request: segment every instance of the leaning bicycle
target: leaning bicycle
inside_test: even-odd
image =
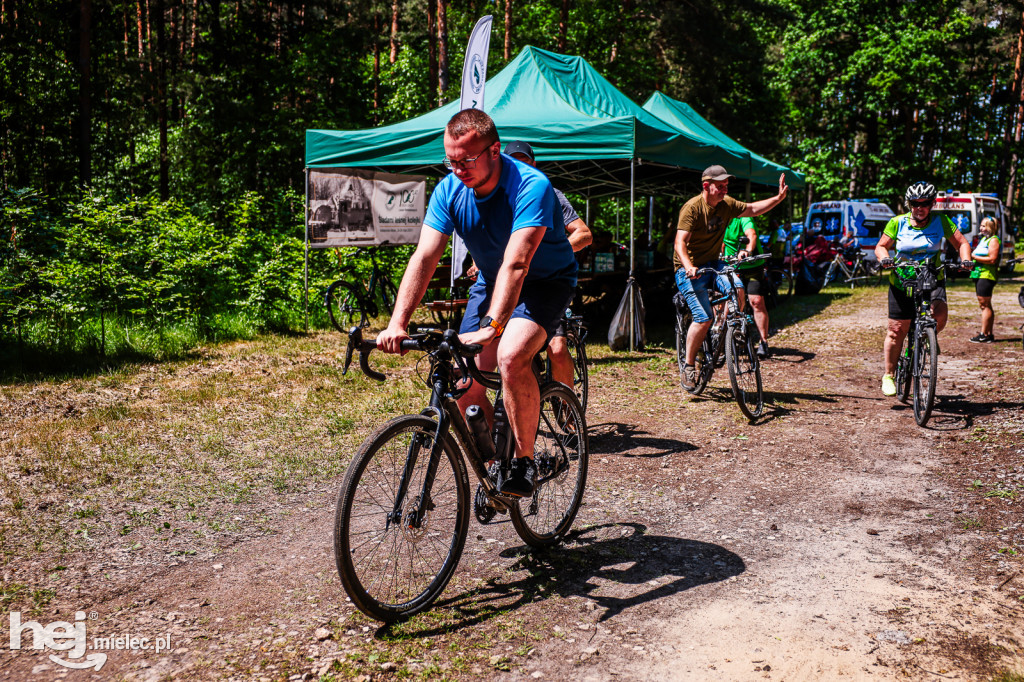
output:
[[[353,268],[346,268],[346,276],[331,283],[326,291],[324,301],[332,324],[338,331],[347,334],[352,326],[367,327],[370,319],[377,317],[383,311],[391,314],[397,295],[397,289],[386,271],[379,264],[374,251],[370,250],[372,268],[370,276],[365,285],[360,282]]]
[[[695,276],[710,273],[725,275],[730,283],[729,291],[712,298],[711,305],[714,315],[712,324],[697,352],[695,361],[696,379],[693,388],[689,388],[682,382],[686,356],[686,339],[693,316],[681,294],[676,293],[676,341],[677,361],[683,388],[692,394],[699,395],[708,384],[716,367],[725,364],[728,368],[732,393],[744,415],[752,421],[763,415],[764,401],[760,363],[756,350],[760,337],[753,319],[739,309],[737,289],[732,276],[736,271],[734,266],[740,263],[768,259],[767,253],[749,258],[740,260],[727,259],[728,265],[719,271],[706,267],[698,269]]]
[[[541,409],[535,446],[537,478],[532,498],[517,498],[499,493],[497,478],[507,475],[514,451],[511,429],[505,411],[499,374],[480,371],[473,361],[481,346],[461,344],[455,331],[432,331],[417,334],[402,343],[402,350],[423,352],[430,365],[422,378],[430,388],[429,405],[420,413],[397,417],[377,428],[361,445],[347,469],[337,501],[333,538],[337,570],[346,592],[361,612],[384,622],[395,622],[427,609],[443,592],[459,563],[468,532],[471,509],[479,522],[488,523],[498,514],[508,514],[517,533],[529,546],[544,547],[558,543],[572,526],[583,499],[589,460],[586,423],[580,402],[569,387],[554,381],[540,386]],[[493,428],[488,426],[480,406],[471,406],[464,417],[456,402],[469,387],[459,385],[463,376],[496,390]],[[376,340],[363,339],[360,327],[351,329],[344,371],[358,349],[360,369],[369,377],[383,381],[385,376],[369,367],[368,357],[376,347]],[[467,466],[478,482],[475,496],[470,494]],[[542,363],[538,356],[534,366],[539,377]]]
[[[843,248],[839,248],[828,266],[823,277],[823,286],[828,286],[834,283],[848,283],[852,290],[858,283],[871,285],[881,283],[883,275],[882,269],[877,261],[869,260],[862,249],[857,245],[853,245]]]
[[[894,262],[893,274],[902,286],[913,298],[915,311],[898,357],[894,380],[900,402],[907,403],[911,396],[916,424],[923,427],[929,419],[934,406],[936,385],[938,380],[937,367],[939,351],[937,340],[937,323],[932,312],[931,292],[938,286],[938,267],[961,270],[960,264],[935,266],[927,262],[899,259]]]

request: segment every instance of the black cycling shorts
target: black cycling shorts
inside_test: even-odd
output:
[[[890,285],[889,289],[888,304],[888,315],[889,319],[898,320],[910,320],[914,318],[916,312],[913,297],[902,290]],[[933,304],[937,301],[946,301],[946,290],[944,286],[939,286],[931,291],[931,300]]]
[[[748,294],[754,296],[764,296],[768,294],[768,284],[766,280],[766,270],[763,263],[756,267],[748,269],[738,270],[737,273],[740,277]]]
[[[976,295],[979,297],[990,297],[993,295],[994,287],[997,281],[980,277],[975,279],[975,283]]]

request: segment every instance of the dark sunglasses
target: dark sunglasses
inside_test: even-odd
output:
[[[934,200],[927,200],[925,201],[913,201],[909,202],[911,207],[918,208],[923,208],[930,207],[934,204]]]

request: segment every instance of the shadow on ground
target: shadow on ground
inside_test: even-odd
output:
[[[561,597],[586,596],[601,610],[598,622],[606,621],[624,612],[702,585],[722,581],[745,572],[747,566],[740,556],[718,545],[673,537],[647,534],[647,527],[637,523],[610,523],[572,531],[560,545],[545,549],[515,547],[502,551],[502,557],[518,557],[509,570],[518,573],[526,570],[526,576],[505,582],[497,576],[478,587],[436,602],[430,611],[404,624],[385,626],[376,631],[378,637],[390,639],[397,637],[427,637],[472,627],[554,594]],[[442,616],[446,622],[438,625]]]
[[[691,443],[672,439],[653,437],[636,425],[619,423],[604,423],[588,427],[590,451],[591,455],[608,454],[620,454],[627,457],[637,457],[652,458],[665,456],[675,453],[692,451],[700,449]],[[631,452],[638,449],[651,451],[639,453]]]

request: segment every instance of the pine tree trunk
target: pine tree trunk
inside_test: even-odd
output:
[[[449,80],[448,44],[447,13],[447,0],[437,0],[438,8],[438,78],[440,94],[439,99],[439,104],[442,105],[446,102],[445,94],[448,88]]]
[[[398,37],[398,33],[399,27],[398,23],[399,15],[399,0],[393,0],[392,5],[392,11],[390,35],[390,63],[393,64],[396,62],[399,48]]]
[[[513,0],[505,0],[504,33],[504,50],[503,54],[506,64],[511,58],[511,38],[512,10]]]
[[[163,0],[154,0],[155,27],[156,33],[157,91],[158,124],[159,130],[159,194],[162,201],[168,201],[169,195],[168,117],[167,106],[166,60],[165,23]]]
[[[80,76],[79,87],[79,172],[81,183],[88,185],[91,181],[91,100],[90,96],[91,86],[91,55],[92,9],[91,0],[80,0],[79,35],[79,72]]]
[[[374,17],[373,50],[373,71],[372,75],[374,98],[373,102],[374,116],[375,123],[380,124],[379,111],[381,106],[380,93],[380,60],[381,56],[380,45],[378,38],[381,31],[381,18],[379,13],[375,12]]]
[[[562,0],[558,34],[557,51],[561,53],[565,52],[567,40],[567,27],[569,15],[569,8],[570,0]]]
[[[432,107],[436,106],[438,94],[438,80],[436,30],[436,22],[437,0],[427,0],[427,31],[428,53],[428,85],[429,93],[428,104]]]
[[[1021,138],[1021,122],[1024,115],[1024,89],[1022,89],[1022,51],[1024,51],[1024,12],[1022,12],[1022,21],[1015,52],[1015,64],[1013,86],[1016,104],[1014,113],[1011,119],[1011,126],[1013,133],[1014,149],[1018,148]],[[1015,150],[1010,160],[1009,177],[1005,205],[1010,208],[1014,205],[1014,201],[1018,156]],[[1007,139],[1007,144],[1011,140]]]

